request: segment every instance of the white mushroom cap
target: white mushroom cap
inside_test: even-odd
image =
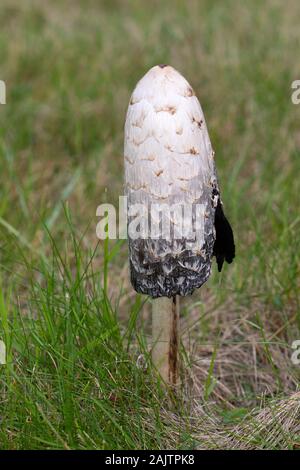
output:
[[[202,285],[209,277],[215,236],[214,227],[214,198],[218,192],[213,153],[203,113],[199,102],[191,86],[184,77],[171,66],[159,65],[150,69],[138,83],[131,97],[126,117],[124,150],[125,166],[125,188],[129,208],[135,204],[166,204],[170,206],[177,203],[188,204],[194,206],[198,205],[203,208],[202,215],[203,230],[198,235],[196,242],[191,245],[186,238],[165,240],[138,239],[134,240],[129,234],[129,244],[132,284],[137,291],[154,296],[186,295]],[[194,228],[194,221],[191,216],[185,223],[185,228]],[[173,214],[170,218],[171,224],[176,225]]]

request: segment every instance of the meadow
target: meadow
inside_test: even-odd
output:
[[[300,78],[299,57],[300,35],[299,28],[300,6],[296,0],[239,1],[179,0],[72,0],[34,1],[0,0],[0,76],[7,88],[6,104],[0,105],[0,338],[6,345],[6,364],[0,366],[0,449],[300,449],[300,364],[292,360],[293,342],[300,339],[300,185],[300,107],[291,102],[291,82]],[[150,300],[134,293],[129,281],[126,240],[102,242],[96,238],[96,207],[104,201],[115,203],[123,192],[123,129],[126,110],[133,87],[149,68],[158,63],[170,63],[189,80],[201,102],[215,153],[222,196],[228,217],[235,231],[237,259],[219,275],[215,265],[209,282],[191,296],[181,300],[181,387],[171,400],[151,365],[149,339],[151,333]]]

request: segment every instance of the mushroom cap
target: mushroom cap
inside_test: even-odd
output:
[[[159,65],[150,69],[137,84],[132,94],[128,108],[125,126],[124,157],[125,167],[125,193],[128,199],[128,234],[130,267],[132,284],[136,291],[154,297],[190,294],[207,280],[211,271],[211,261],[215,239],[214,218],[216,204],[219,193],[212,149],[202,109],[192,87],[182,75],[172,67],[167,65]],[[145,235],[145,231],[137,237],[133,235],[130,224],[134,223],[134,209],[139,205],[143,205],[144,210],[140,227],[148,224],[155,229]],[[167,217],[171,230],[169,237],[162,233],[160,237],[153,236],[162,225],[162,217]],[[187,209],[183,220],[173,208],[180,204]],[[159,211],[152,211],[153,206],[169,209],[161,216]],[[184,225],[184,233],[179,238],[177,233]]]

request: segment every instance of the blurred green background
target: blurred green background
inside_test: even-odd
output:
[[[8,431],[2,434],[2,448],[47,447],[179,447],[183,445],[213,447],[220,437],[203,442],[190,427],[190,417],[200,419],[192,404],[213,399],[215,419],[222,425],[235,420],[227,410],[237,409],[237,417],[260,405],[262,397],[286,399],[297,390],[300,369],[290,361],[292,340],[300,339],[299,273],[300,267],[299,208],[300,136],[299,129],[300,107],[291,102],[291,83],[299,77],[300,4],[296,1],[195,1],[74,0],[32,1],[1,0],[0,9],[0,77],[7,85],[7,105],[0,105],[0,212],[1,316],[0,337],[6,337],[12,365],[8,375],[1,368],[2,414]],[[65,347],[73,362],[70,382],[74,382],[75,366],[81,368],[81,344],[92,342],[100,331],[121,325],[118,348],[122,348],[122,328],[132,327],[136,316],[147,334],[149,305],[138,315],[143,299],[136,297],[129,283],[126,244],[110,242],[109,255],[96,240],[96,207],[104,201],[115,202],[123,191],[123,125],[130,95],[137,81],[149,68],[158,63],[168,63],[178,69],[191,83],[202,105],[214,150],[225,208],[235,232],[237,255],[235,262],[220,275],[215,271],[205,287],[183,302],[182,311],[184,361],[188,364],[193,384],[188,392],[191,409],[182,408],[181,415],[189,424],[183,441],[178,437],[177,418],[159,408],[148,382],[134,392],[139,405],[131,405],[141,417],[151,407],[158,422],[167,418],[176,438],[156,429],[157,440],[153,440],[153,430],[145,416],[135,430],[121,431],[128,407],[127,392],[131,395],[133,371],[125,369],[117,379],[110,367],[98,370],[104,350],[88,348],[91,371],[110,389],[113,376],[116,390],[129,380],[122,403],[124,417],[104,392],[99,410],[80,402],[85,393],[83,376],[77,378],[82,388],[62,390],[60,379],[66,375],[42,353],[55,343],[58,364],[66,358],[58,354]],[[276,434],[272,446],[278,448],[292,448],[297,440],[291,430]],[[61,305],[66,306],[66,293],[76,298],[76,317],[60,312]],[[36,382],[33,370],[53,382],[53,392],[46,391],[43,380]],[[129,348],[137,355],[146,344],[130,337]],[[88,431],[87,417],[92,409],[99,422]],[[53,423],[43,437],[39,438],[40,420]],[[116,338],[112,335],[109,356],[113,362],[116,354]],[[113,312],[114,326],[103,320],[103,311]],[[260,434],[252,446],[271,447]],[[85,277],[87,269],[79,267],[81,257],[93,271],[93,275]],[[88,339],[78,340],[83,331],[89,331]],[[92,276],[95,290],[88,291]],[[46,407],[52,399],[55,411]],[[70,325],[71,336],[64,336],[67,329]],[[19,396],[27,397],[21,407]]]

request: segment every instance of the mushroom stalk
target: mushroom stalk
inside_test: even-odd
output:
[[[172,298],[162,297],[152,300],[152,357],[153,363],[164,382],[174,387],[178,383],[179,357],[178,359],[179,337],[179,296],[173,296]]]

